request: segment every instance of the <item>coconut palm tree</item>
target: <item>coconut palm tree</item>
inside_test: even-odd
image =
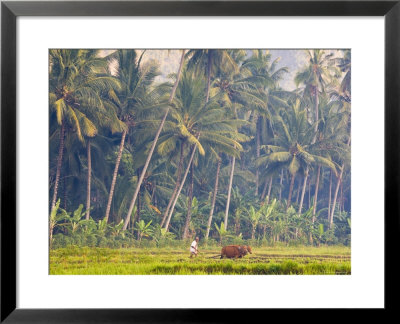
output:
[[[255,130],[256,148],[256,159],[260,157],[260,147],[262,142],[266,142],[268,135],[272,130],[272,115],[275,115],[280,109],[288,107],[285,99],[294,95],[279,88],[278,83],[288,71],[288,67],[282,67],[277,70],[277,65],[280,60],[280,57],[271,62],[271,53],[267,50],[253,50],[253,55],[242,63],[242,70],[247,71],[248,79],[259,92],[258,96],[264,101],[265,105],[256,105],[250,106],[250,110],[253,116],[253,121]],[[259,179],[259,170],[256,165],[256,185],[255,196],[258,197]]]
[[[194,49],[187,52],[188,62],[188,69],[192,69],[196,71],[204,70],[207,78],[206,95],[206,104],[210,98],[211,80],[213,76],[215,77],[224,72],[232,73],[232,71],[239,72],[239,68],[238,61],[243,59],[246,54],[244,50],[228,50],[206,49]],[[216,179],[214,187],[213,196],[205,239],[207,240],[211,226],[212,219],[214,210],[216,197],[218,189],[218,182],[221,158],[218,154],[216,158],[218,164],[217,169]],[[232,177],[234,169],[232,169]]]
[[[311,165],[317,163],[329,167],[335,172],[336,168],[333,162],[327,158],[314,154],[311,143],[313,135],[313,126],[309,124],[306,117],[306,110],[302,109],[298,98],[295,102],[290,104],[290,110],[282,110],[280,115],[275,117],[275,124],[278,135],[274,140],[274,145],[265,145],[266,154],[258,159],[257,163],[267,165],[267,168],[286,168],[291,176],[288,198],[286,208],[287,211],[291,202],[295,176],[301,170],[305,171]]]
[[[225,71],[220,71],[220,73],[213,83],[214,91],[219,93],[220,98],[219,101],[223,107],[227,108],[235,119],[239,120],[238,110],[245,110],[248,106],[259,107],[264,110],[266,106],[265,100],[254,82],[257,78],[253,77],[248,69],[239,65],[244,58],[242,51],[235,52],[234,50],[231,54],[239,68],[235,70]],[[228,190],[227,200],[225,208],[224,226],[228,226],[228,218],[231,193],[233,182],[233,177],[235,169],[236,156],[232,156],[230,164],[230,172]]]
[[[57,198],[58,188],[63,156],[65,132],[67,127],[76,134],[80,141],[84,142],[84,136],[93,137],[96,131],[94,125],[87,114],[107,116],[107,110],[105,107],[105,101],[101,94],[112,89],[119,90],[119,82],[108,73],[108,65],[107,60],[99,56],[98,50],[61,50],[55,49],[50,51],[50,77],[49,88],[50,92],[49,97],[51,112],[56,115],[57,122],[60,127],[59,138],[60,143],[57,161],[57,166],[51,210],[53,209]],[[103,118],[105,122],[108,120]]]
[[[142,58],[146,51],[143,51],[139,57],[135,50],[118,50],[109,56],[110,62],[116,66],[115,73],[121,85],[120,91],[116,92],[110,91],[108,95],[113,104],[109,106],[110,111],[114,113],[118,122],[115,128],[110,130],[113,132],[118,131],[122,131],[122,133],[115,165],[107,202],[106,212],[104,218],[107,223],[108,221],[119,167],[125,144],[126,137],[130,129],[139,122],[142,117],[143,111],[148,111],[152,108],[158,107],[159,102],[159,98],[154,95],[154,90],[150,88],[153,83],[155,78],[160,74],[157,64],[150,62],[146,64],[142,64]]]
[[[164,215],[162,224],[168,227],[173,210],[173,205],[179,196],[178,192],[181,185],[180,175],[182,171],[185,152],[185,148],[191,145],[195,146],[190,149],[192,156],[195,149],[203,156],[206,148],[222,151],[234,155],[241,149],[240,141],[246,139],[243,135],[237,132],[237,126],[240,125],[240,121],[229,118],[224,110],[222,110],[218,102],[219,96],[211,97],[206,104],[204,91],[205,85],[203,79],[199,78],[197,74],[186,70],[182,77],[182,80],[178,87],[173,109],[171,109],[169,120],[166,122],[163,133],[159,140],[157,150],[159,154],[164,155],[171,154],[171,152],[179,152],[179,162],[177,166],[177,179],[173,193]],[[188,166],[190,165],[192,158],[189,161]]]
[[[206,97],[205,101],[208,102],[210,95],[211,83],[212,77],[216,77],[220,72],[225,70],[232,71],[238,71],[238,66],[235,57],[240,51],[240,55],[244,56],[245,52],[242,50],[238,51],[214,49],[192,49],[187,52],[186,56],[188,60],[188,68],[197,71],[195,72],[200,72],[204,71],[204,75],[206,75],[207,80],[206,93]]]
[[[337,182],[333,198],[332,206],[330,210],[329,221],[329,226],[331,229],[333,222],[333,218],[335,211],[336,204],[339,188],[342,183],[345,166],[350,163],[350,147],[351,139],[350,130],[351,126],[350,121],[350,102],[340,96],[338,103],[342,113],[338,115],[342,117],[341,117],[335,126],[340,130],[337,143],[336,145],[337,151],[334,152],[334,158],[341,162],[340,172],[337,178]]]
[[[295,82],[298,87],[302,83],[304,87],[303,95],[313,99],[314,107],[314,123],[315,137],[317,136],[319,116],[319,94],[325,91],[325,87],[330,83],[333,77],[340,77],[340,71],[334,64],[333,53],[327,53],[323,50],[306,50],[309,60],[309,64],[305,66],[306,67],[295,75]]]
[[[130,204],[128,212],[125,218],[123,230],[124,229],[125,231],[129,223],[132,211],[136,201],[137,196],[139,192],[141,184],[143,180],[148,167],[155,148],[159,138],[161,132],[164,126],[165,122],[170,110],[170,106],[175,96],[175,93],[179,83],[184,62],[185,50],[182,50],[182,53],[180,63],[176,77],[175,82],[170,94],[164,115],[160,123],[151,146],[141,173],[134,193]]]
[[[322,50],[307,50],[306,52],[309,58],[309,64],[301,71],[296,74],[295,78],[295,82],[298,87],[301,84],[305,85],[303,95],[306,99],[310,98],[314,105],[314,136],[311,143],[314,144],[318,135],[319,113],[319,96],[324,93],[327,85],[331,83],[333,78],[340,76],[340,71],[334,64],[333,53],[327,53]],[[305,173],[299,211],[300,214],[309,172],[309,168],[306,168]]]
[[[344,143],[346,140],[348,120],[349,120],[349,115],[347,110],[343,108],[341,102],[336,100],[332,100],[326,95],[320,95],[320,119],[318,131],[318,136],[314,148],[318,153],[334,161],[340,161],[341,157],[347,154],[347,149]],[[317,209],[318,197],[318,193],[321,177],[321,165],[318,165],[315,188],[313,207],[313,216],[312,220],[314,224]]]

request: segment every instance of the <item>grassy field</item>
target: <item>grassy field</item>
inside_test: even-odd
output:
[[[221,252],[219,248],[202,249],[196,258],[190,259],[187,249],[149,248],[112,249],[102,248],[74,248],[52,250],[50,254],[50,274],[55,275],[145,275],[162,275],[169,274],[192,275],[229,275],[234,274],[243,275],[290,274],[319,275],[323,274],[330,275],[346,275],[351,273],[350,247],[281,247],[253,248],[253,254],[235,260],[227,259],[220,259],[217,255]]]

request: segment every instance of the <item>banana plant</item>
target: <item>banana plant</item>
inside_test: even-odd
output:
[[[156,246],[159,247],[163,244],[162,243],[166,242],[175,238],[175,234],[172,233],[167,231],[167,229],[163,228],[162,228],[160,224],[156,224],[151,234],[150,234],[152,238],[156,243]]]
[[[71,233],[75,233],[80,229],[82,225],[86,224],[87,222],[84,218],[86,213],[87,212],[83,210],[83,204],[80,204],[78,208],[71,214],[71,213],[66,212],[66,217],[64,217],[65,223],[58,224],[61,226],[65,228],[67,232]]]
[[[250,206],[248,213],[249,220],[252,226],[251,237],[252,240],[256,239],[255,238],[255,233],[261,217],[262,215],[261,211],[259,209],[257,212],[253,206]]]
[[[119,236],[124,237],[125,237],[125,231],[123,230],[123,226],[124,222],[122,219],[119,223],[114,226],[111,226],[111,235],[115,237]]]
[[[265,238],[266,232],[267,227],[271,227],[270,225],[272,221],[270,219],[272,214],[275,209],[276,203],[277,202],[276,197],[269,205],[267,202],[269,198],[267,197],[264,202],[261,206],[260,208],[260,212],[263,217],[260,219],[260,223],[263,227],[263,238]]]
[[[151,220],[146,224],[143,219],[138,222],[136,222],[136,224],[135,229],[138,231],[139,235],[139,242],[141,242],[142,238],[145,237],[150,237],[153,232],[153,230],[151,226],[152,221]]]
[[[60,199],[58,199],[58,200],[55,205],[55,206],[51,211],[50,215],[49,228],[49,234],[50,232],[49,239],[49,245],[51,250],[53,239],[53,234],[54,230],[57,226],[61,226],[60,222],[69,218],[69,216],[67,212],[63,209],[59,207],[60,203]]]
[[[80,223],[82,232],[87,235],[93,234],[97,228],[97,225],[94,219],[90,217],[91,218],[87,220],[85,219],[81,220]]]
[[[107,229],[111,228],[110,227],[107,223],[107,220],[105,219],[100,219],[97,224],[97,228],[96,230],[98,235],[104,236],[106,233]]]
[[[222,244],[222,242],[227,238],[232,238],[233,236],[225,229],[225,225],[223,221],[222,221],[219,227],[217,226],[219,225],[215,224],[215,227],[219,235],[219,239],[221,246]]]

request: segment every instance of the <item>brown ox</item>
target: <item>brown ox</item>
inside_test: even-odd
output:
[[[221,251],[221,260],[223,257],[232,258],[241,258],[249,253],[252,254],[251,247],[249,246],[233,245],[230,245],[223,247]]]

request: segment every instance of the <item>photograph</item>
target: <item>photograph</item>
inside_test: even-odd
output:
[[[67,49],[48,50],[49,112],[48,202],[49,218],[49,275],[351,275],[351,49],[314,48],[288,49]]]

